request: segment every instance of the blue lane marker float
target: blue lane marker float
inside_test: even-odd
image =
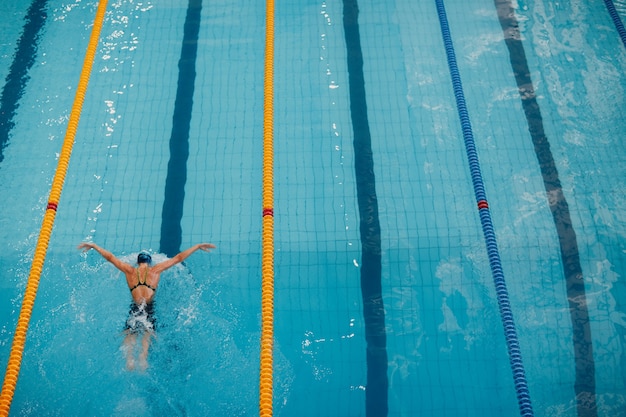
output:
[[[459,116],[476,200],[493,278],[509,356],[509,360],[513,376],[521,416],[526,417],[534,416],[530,395],[524,369],[517,331],[510,304],[509,295],[505,281],[494,229],[487,200],[469,115],[466,104],[460,76],[443,0],[435,0],[450,73]]]

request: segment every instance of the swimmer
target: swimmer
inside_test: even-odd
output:
[[[202,250],[208,252],[217,246],[207,243],[197,244],[173,257],[153,266],[151,256],[146,252],[139,253],[136,267],[122,261],[106,250],[93,243],[82,243],[77,247],[85,252],[95,249],[101,256],[125,274],[128,287],[132,296],[132,300],[128,318],[124,329],[125,337],[123,344],[126,353],[127,369],[134,370],[135,364],[133,353],[137,344],[137,337],[142,335],[142,348],[138,358],[140,370],[144,370],[148,367],[147,358],[151,338],[155,336],[154,300],[161,273],[175,265],[182,262],[197,250]]]

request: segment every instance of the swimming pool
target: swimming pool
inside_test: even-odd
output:
[[[284,416],[506,416],[520,413],[481,222],[435,1],[359,2],[358,26],[343,17],[354,1],[277,2],[274,82],[275,276],[274,414]],[[184,415],[245,416],[258,414],[258,387],[261,275],[261,203],[265,5],[254,1],[112,1],[109,5],[32,318],[11,415],[38,416]],[[505,43],[496,5],[490,1],[447,1],[445,8],[484,183],[534,413],[539,416],[626,415],[626,307],[626,205],[625,94],[626,50],[604,3],[520,1],[514,4],[522,41]],[[0,198],[5,202],[0,220],[0,356],[5,364],[97,5],[91,1],[3,1],[0,52],[0,79],[5,80],[2,99],[5,135],[0,166]],[[217,244],[216,252],[195,254],[162,280],[157,301],[159,330],[146,373],[126,372],[120,343],[129,300],[123,277],[95,254],[81,255],[74,247],[91,239],[130,262],[140,249],[152,250],[157,258],[204,240]],[[522,101],[512,67],[522,68],[521,44],[532,83]],[[376,279],[382,286],[381,304],[364,303],[364,295],[376,295]],[[189,153],[185,159],[169,146],[181,138]],[[378,277],[361,273],[379,260]],[[577,258],[585,287],[577,286],[576,263]],[[626,6],[615,3],[623,22]],[[358,54],[364,59],[360,84]]]

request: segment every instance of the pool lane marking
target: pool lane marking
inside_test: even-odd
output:
[[[467,108],[461,79],[457,64],[455,51],[448,23],[447,16],[443,0],[435,0],[453,88],[472,180],[475,196],[491,269],[501,318],[504,329],[505,337],[518,403],[520,415],[529,417],[534,415],[523,363],[519,341],[507,289],[494,229],[486,196],[484,184],[469,115]]]
[[[92,30],[78,84],[73,105],[70,114],[65,137],[60,154],[58,164],[52,184],[47,207],[45,212],[30,271],[17,323],[1,393],[0,394],[0,417],[8,416],[20,369],[28,328],[52,230],[73,147],[84,100],[97,48],[106,10],[107,0],[101,0],[97,9]]]
[[[273,125],[274,111],[273,107],[274,97],[274,21],[275,9],[274,0],[266,0],[266,19],[264,65],[263,137],[262,214],[262,243],[261,270],[262,275],[261,290],[261,330],[260,353],[259,396],[259,413],[261,417],[271,417],[273,412],[273,357],[274,335],[274,195],[274,152]]]
[[[184,31],[181,52],[178,64],[179,70],[171,134],[169,143],[170,157],[168,165],[163,201],[160,246],[160,252],[172,257],[179,252],[182,240],[182,232],[181,221],[183,213],[187,175],[187,162],[189,154],[189,134],[192,115],[196,73],[197,48],[201,18],[202,0],[189,0],[184,25]]]
[[[34,0],[28,10],[25,18],[25,22],[22,34],[18,41],[14,57],[0,97],[0,164],[4,158],[3,150],[8,145],[9,135],[15,124],[13,120],[19,106],[19,101],[23,95],[27,83],[30,78],[29,71],[35,62],[41,31],[46,21],[47,15],[47,0]]]
[[[587,298],[576,235],[572,223],[567,201],[562,189],[557,168],[550,147],[549,141],[545,134],[541,112],[536,96],[514,8],[509,0],[494,0],[500,22],[504,35],[504,39],[509,52],[511,66],[514,74],[543,181],[558,237],[566,284],[566,289],[573,332],[573,343],[575,367],[575,391],[579,416],[597,416],[595,377],[595,365]]]
[[[370,130],[367,113],[367,107],[363,66],[363,60],[358,19],[358,0],[343,0],[343,22],[347,53],[347,62],[349,81],[350,108],[354,138],[353,143],[355,155],[355,168],[360,224],[360,236],[362,248],[361,271],[360,279],[365,327],[367,372],[366,401],[366,417],[386,416],[388,412],[388,389],[386,336],[384,302],[382,295],[381,258],[381,233],[377,200]]]

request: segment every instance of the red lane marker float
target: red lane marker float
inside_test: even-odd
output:
[[[57,211],[58,204],[53,202],[48,202],[47,206],[47,210],[52,210]]]
[[[263,211],[263,217],[268,216],[272,216],[274,215],[273,208],[264,208]]]
[[[479,210],[483,209],[487,209],[489,208],[488,204],[486,200],[481,200],[479,201],[478,202],[478,208]]]

